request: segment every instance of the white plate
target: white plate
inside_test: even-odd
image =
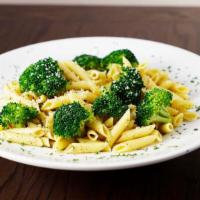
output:
[[[140,62],[148,62],[149,66],[165,69],[170,72],[171,78],[187,85],[191,90],[191,98],[199,107],[200,103],[200,57],[194,53],[175,47],[161,43],[139,39],[110,37],[88,37],[84,38],[74,38],[58,40],[36,44],[17,49],[0,55],[0,93],[3,86],[10,81],[18,78],[20,73],[25,69],[25,67],[41,58],[50,56],[57,60],[71,59],[75,56],[84,53],[93,54],[99,56],[103,56],[115,49],[128,48],[134,52]],[[126,154],[117,154],[109,153],[74,155],[66,155],[59,153],[55,153],[52,149],[24,146],[4,142],[0,142],[0,156],[11,160],[26,164],[48,168],[67,170],[109,170],[135,167],[147,165],[171,159],[187,153],[200,147],[200,119],[196,121],[187,123],[165,138],[164,142],[158,145],[149,147],[144,150],[136,151]]]

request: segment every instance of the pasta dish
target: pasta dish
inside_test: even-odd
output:
[[[57,61],[50,57],[42,59],[30,65],[22,72],[17,81],[13,81],[4,87],[5,93],[0,98],[0,139],[9,142],[40,147],[52,148],[56,151],[71,154],[109,152],[128,152],[144,148],[153,144],[162,142],[163,135],[171,133],[185,121],[191,121],[197,119],[197,113],[191,111],[193,104],[189,97],[189,89],[185,86],[170,79],[168,72],[155,68],[150,68],[145,64],[141,64],[130,50],[126,49],[112,51],[112,52],[102,58],[92,55],[84,54],[77,56],[71,61]]]

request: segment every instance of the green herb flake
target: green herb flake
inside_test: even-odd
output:
[[[71,161],[76,162],[80,160],[76,158],[75,158]]]
[[[158,150],[160,148],[158,146],[154,146],[154,150]]]
[[[23,151],[24,153],[25,149],[21,147],[20,147],[21,151]]]
[[[197,112],[200,111],[200,106],[197,106],[196,109]]]

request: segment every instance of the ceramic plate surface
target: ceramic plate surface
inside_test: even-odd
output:
[[[191,89],[190,95],[192,100],[196,105],[196,110],[200,103],[200,56],[185,50],[172,46],[161,43],[145,40],[128,38],[106,37],[87,37],[85,38],[74,38],[57,40],[26,46],[0,55],[0,92],[2,92],[3,85],[17,79],[22,71],[30,64],[44,57],[51,57],[60,60],[71,59],[75,56],[84,53],[93,54],[99,56],[103,56],[116,49],[128,48],[133,51],[141,63],[148,63],[148,67],[156,67],[168,71],[173,80],[181,82]],[[200,147],[200,119],[193,122],[185,123],[173,133],[165,137],[161,144],[151,146],[145,149],[125,154],[102,153],[96,154],[68,155],[57,153],[52,150],[53,149],[25,146],[0,141],[0,156],[11,160],[26,164],[48,168],[67,170],[109,170],[135,167],[147,165],[171,159],[187,153]]]

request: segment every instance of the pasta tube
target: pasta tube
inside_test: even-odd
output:
[[[106,126],[98,119],[96,117],[96,119],[91,121],[87,123],[87,126],[98,133],[105,138],[111,137],[110,136],[110,132]]]
[[[111,131],[111,137],[108,138],[109,146],[110,144],[111,148],[116,141],[121,135],[122,133],[127,127],[130,121],[130,110],[129,108],[117,123],[116,123]]]
[[[159,129],[161,133],[167,134],[173,131],[174,129],[173,124],[171,123],[165,123],[167,124],[163,124],[159,126]]]
[[[98,135],[95,131],[91,130],[90,129],[87,133],[87,137],[92,141],[96,141],[98,139]]]
[[[160,142],[162,141],[162,137],[160,133],[158,131],[154,131],[154,133],[150,135],[143,137],[135,139],[120,143],[114,146],[113,149],[114,152],[129,152],[131,151],[140,149],[150,145],[156,142]]]
[[[43,146],[43,142],[41,138],[32,136],[32,135],[23,134],[14,132],[8,130],[6,131],[1,131],[0,134],[0,138],[9,142],[13,142],[15,143],[27,145],[34,146],[42,147]]]
[[[71,143],[64,151],[64,153],[72,154],[89,153],[96,153],[102,151],[108,147],[108,143],[106,142],[100,142],[96,141],[96,142],[77,143]]]
[[[121,137],[117,140],[117,143],[119,143],[130,140],[137,138],[143,137],[151,134],[155,128],[155,125],[148,125],[150,126],[138,127],[134,129],[129,130],[122,133]]]

